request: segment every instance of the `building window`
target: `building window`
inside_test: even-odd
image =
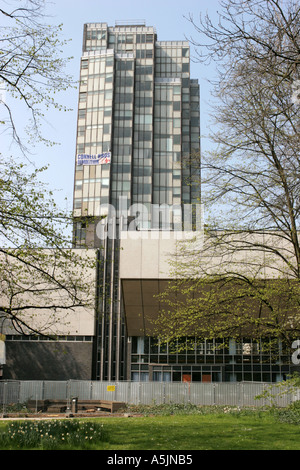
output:
[[[86,115],[86,110],[84,109],[80,109],[78,113],[79,120],[80,119],[85,119]]]

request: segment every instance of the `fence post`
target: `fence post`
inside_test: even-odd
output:
[[[22,382],[18,381],[18,404],[20,404],[20,400],[21,390],[21,383]]]
[[[4,418],[5,414],[5,410],[6,400],[6,396],[7,382],[4,382],[3,385],[3,411],[2,415]]]
[[[131,404],[131,390],[130,381],[128,381],[127,386],[127,402]]]
[[[243,397],[244,389],[243,384],[244,383],[240,382],[240,395],[239,406],[242,407],[244,402]]]
[[[66,392],[67,410],[71,409],[70,408],[70,381],[69,379],[66,383]]]

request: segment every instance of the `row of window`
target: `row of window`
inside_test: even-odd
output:
[[[282,365],[270,365],[272,364],[250,366],[246,365],[242,366],[227,366],[223,367],[217,366],[153,366],[149,367],[145,365],[133,365],[131,367],[131,380],[136,381],[174,382],[238,382],[242,381],[273,382],[278,382],[284,380],[288,375],[290,371],[288,364]]]
[[[75,185],[75,189],[77,190],[81,190],[84,184],[97,183],[101,184],[102,187],[108,187],[109,185],[109,178],[89,178],[91,179],[80,180],[76,180]]]
[[[107,90],[99,90],[84,92],[80,92],[79,97],[79,102],[83,103],[87,101],[87,97],[91,95],[94,97],[99,96],[101,101],[94,102],[88,107],[79,109],[79,118],[81,119],[85,118],[87,112],[103,111],[107,117],[111,115],[111,106],[110,102],[113,97],[113,91],[109,89]],[[156,94],[155,99],[155,114],[158,118],[160,116],[163,118],[168,116],[173,111],[181,111],[181,100],[172,101],[171,92],[169,99],[162,99],[167,94],[167,90],[164,94],[160,92],[160,95]],[[127,93],[121,92],[119,88],[115,95],[115,105],[122,104],[133,104],[134,97],[130,87]],[[137,92],[135,99],[135,108],[144,107],[151,107],[153,104],[153,98],[150,92],[149,96],[141,95],[140,97]],[[189,94],[182,94],[183,105],[189,102]],[[197,113],[197,120],[194,118],[195,125],[199,125],[199,118]],[[108,100],[109,105],[105,106],[104,100]],[[187,115],[189,118],[189,111]],[[139,91],[145,91],[144,89]]]
[[[260,341],[253,341],[250,339],[232,340],[226,345],[221,341],[216,340],[216,339],[201,341],[196,338],[183,337],[176,340],[174,344],[161,343],[157,338],[151,337],[131,337],[131,346],[132,354],[137,354],[141,355],[150,354],[170,354],[180,354],[185,356],[202,354],[211,355],[231,355],[240,354],[245,355],[256,354],[271,355],[279,352],[284,353],[284,345],[279,341],[275,343],[271,341],[265,343]]]
[[[105,67],[112,67],[114,63],[114,58],[111,54],[110,56],[99,57],[99,56],[96,57],[82,58],[81,63],[81,69],[84,70],[88,69],[90,63],[91,64],[98,63],[102,63],[103,69],[104,72]]]
[[[255,372],[233,373],[226,373],[222,376],[221,372],[204,373],[198,372],[193,372],[190,374],[185,374],[178,372],[153,372],[152,381],[157,382],[213,382],[211,383],[220,382],[255,382],[276,383],[285,379],[288,375],[289,371],[279,373],[259,373]],[[135,382],[147,382],[150,380],[148,372],[131,372],[131,380]]]
[[[134,42],[138,44],[153,43],[154,39],[154,35],[152,34],[134,34],[130,33],[124,34],[116,34],[118,33],[113,34],[109,33],[109,42],[111,45],[116,44],[133,44]]]
[[[272,360],[274,356],[268,355],[251,355],[247,356],[239,355],[219,355],[210,353],[212,354],[203,355],[199,354],[197,355],[173,354],[157,355],[153,354],[149,355],[132,355],[131,358],[132,363],[141,364],[170,364],[168,365],[193,364],[242,364],[257,364],[266,363]],[[280,360],[285,362],[288,361],[288,356],[280,356]]]
[[[182,62],[182,57],[180,51],[174,51],[171,49],[168,51],[163,51],[155,57],[157,65],[158,66],[161,64],[171,64],[181,66],[183,70],[179,69],[177,70],[184,72],[189,72],[189,66],[188,62]],[[154,53],[153,49],[138,49],[138,47],[135,51],[135,57],[137,60],[150,59],[154,59]],[[87,42],[86,51],[105,50],[105,47],[106,43],[95,43]],[[126,48],[125,51],[134,54],[132,46],[131,48]],[[124,52],[124,46],[119,49],[120,52]],[[109,44],[108,48],[112,48],[113,44]],[[119,51],[117,46],[116,51]]]
[[[104,107],[102,106],[96,106],[93,108],[89,108],[79,109],[78,114],[78,118],[80,119],[84,119],[87,117],[87,113],[98,112],[96,111],[103,113],[103,117],[108,117],[112,115],[111,105],[109,106]]]
[[[87,85],[89,80],[91,83],[93,80],[98,79],[104,80],[105,83],[111,83],[113,80],[113,72],[98,72],[96,73],[91,73],[86,76],[83,77],[80,83],[82,85]]]
[[[106,39],[106,30],[92,29],[94,30],[87,30],[86,35],[86,39],[89,40],[99,40]]]
[[[155,35],[153,34],[138,33],[134,34],[130,32],[125,33],[109,32],[109,40],[108,38],[110,44],[131,44],[135,43],[138,44],[153,43],[155,39]],[[189,53],[189,48],[185,46],[181,47],[174,44],[173,46],[171,42],[166,46],[160,43],[157,44],[157,49],[162,52],[172,50],[175,55],[179,51],[182,57],[188,57]],[[88,29],[86,33],[86,40],[105,40],[107,37],[107,29]]]
[[[136,58],[139,59],[152,59],[153,57],[153,50],[151,49],[137,49],[136,52]]]
[[[39,335],[21,335],[15,334],[17,335],[6,335],[5,341],[27,341],[25,342],[33,341],[35,342],[40,341],[68,341],[73,342],[71,341],[82,342],[89,342],[93,341],[93,336],[75,336],[71,335],[67,336],[60,336],[54,335],[52,338],[51,335],[47,336]]]
[[[177,57],[188,58],[189,56],[189,48],[187,47],[161,47],[159,44],[156,48],[156,57],[160,57],[171,56],[174,58]]]

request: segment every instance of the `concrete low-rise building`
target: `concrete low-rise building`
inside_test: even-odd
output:
[[[54,282],[46,282],[45,277],[41,277],[38,269],[34,270],[13,261],[13,257],[8,257],[7,261],[11,271],[5,273],[9,278],[19,270],[23,273],[22,284],[15,281],[10,282],[10,289],[14,289],[13,293],[6,288],[4,276],[1,280],[0,311],[0,333],[3,340],[2,345],[5,350],[5,362],[2,367],[4,379],[30,380],[49,380],[90,379],[92,375],[93,351],[95,332],[96,310],[96,268],[93,261],[97,255],[97,250],[89,250],[79,249],[73,251],[73,255],[87,261],[73,266],[71,260],[61,273],[63,287],[59,288],[60,276],[56,273]],[[77,285],[78,291],[78,300],[73,298]],[[80,295],[80,286],[85,287]],[[4,262],[2,258],[1,263],[2,270]],[[9,311],[11,305],[13,310]]]
[[[182,261],[182,246],[189,247],[185,250],[188,263],[189,257],[198,264],[198,270],[193,272],[194,276],[209,273],[234,272],[251,276],[251,269],[258,279],[278,280],[279,274],[288,276],[286,265],[280,256],[274,255],[279,246],[282,255],[291,253],[290,244],[276,234],[269,233],[259,234],[231,234],[232,243],[227,242],[216,244],[209,244],[209,237],[204,237],[203,233],[198,234],[197,244],[183,241],[187,234],[181,232],[142,231],[125,234],[121,239],[120,262],[120,277],[122,288],[126,324],[129,340],[127,380],[182,381],[214,381],[218,382],[235,381],[256,381],[275,382],[285,379],[297,366],[291,359],[291,353],[286,352],[278,339],[278,352],[274,356],[274,347],[266,350],[257,339],[242,337],[238,341],[229,338],[228,347],[217,348],[218,338],[205,340],[189,336],[178,339],[180,346],[187,345],[176,352],[154,337],[155,321],[160,313],[161,306],[158,295],[163,293],[176,276],[180,277],[180,270],[176,270],[174,260]],[[249,311],[253,315],[257,314],[249,303]]]
[[[297,367],[282,350],[275,359],[273,351],[262,350],[258,341],[243,337],[240,341],[230,340],[227,348],[218,348],[218,339],[198,339],[192,345],[190,337],[178,338],[181,347],[178,351],[170,350],[168,344],[161,343],[155,334],[154,321],[159,315],[161,306],[157,296],[164,291],[174,278],[174,260],[181,255],[182,246],[190,233],[175,231],[148,230],[121,232],[118,266],[121,296],[119,309],[123,312],[127,338],[126,375],[125,380],[136,381],[208,382],[247,381],[274,382],[282,380]],[[40,334],[27,331],[20,333],[6,314],[0,315],[0,328],[2,348],[3,378],[22,380],[95,380],[94,370],[97,335],[96,325],[101,321],[101,273],[104,265],[100,263],[83,271],[91,290],[87,305],[74,308],[51,308],[51,299],[46,299],[41,291],[40,307],[32,308],[25,314],[24,321]],[[249,260],[260,266],[259,277],[273,279],[279,268],[283,272],[283,265],[271,261],[262,250],[255,250],[255,256],[248,250],[237,250],[235,254],[227,252],[221,248],[219,253],[208,251],[204,235],[200,233],[197,242],[197,254],[190,246],[190,256],[197,257],[201,269],[221,269],[222,263],[229,270],[231,264],[242,271],[249,268]],[[78,250],[90,259],[101,258],[99,250]],[[32,300],[24,288],[23,304],[28,305]],[[257,237],[255,247],[263,241]],[[6,305],[2,294],[1,305]],[[247,242],[253,235],[248,235]]]

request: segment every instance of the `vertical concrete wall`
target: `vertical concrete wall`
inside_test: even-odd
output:
[[[3,366],[3,379],[26,380],[91,380],[92,376],[92,360],[93,342],[73,342],[41,341],[37,342],[31,341],[6,341],[6,365]]]

